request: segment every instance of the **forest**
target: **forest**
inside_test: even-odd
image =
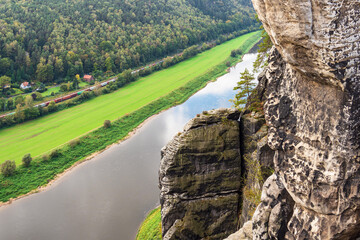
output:
[[[35,83],[51,84],[72,81],[77,74],[81,75],[90,73],[95,76],[116,74],[128,69],[137,67],[160,58],[173,54],[193,45],[211,41],[240,30],[252,30],[258,27],[251,4],[250,0],[156,0],[110,0],[106,1],[90,0],[30,0],[26,1],[14,0],[0,0],[0,78],[7,79],[11,82],[12,87],[17,87],[24,81]]]

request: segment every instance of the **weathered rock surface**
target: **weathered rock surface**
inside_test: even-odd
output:
[[[241,206],[241,212],[239,225],[241,226],[252,218],[256,208],[259,203],[264,179],[268,177],[273,168],[273,161],[274,151],[270,149],[267,143],[267,127],[265,124],[264,114],[252,112],[243,115],[240,122],[241,144],[242,160],[243,172],[242,170],[243,184],[241,194],[242,203]]]
[[[360,2],[356,0],[302,0],[298,1],[282,0],[253,0],[254,6],[277,50],[273,50],[265,75],[267,79],[267,99],[265,105],[266,122],[269,126],[268,137],[269,146],[276,151],[274,159],[275,171],[278,180],[284,187],[295,203],[286,230],[276,230],[278,226],[260,211],[263,201],[254,217],[254,239],[267,239],[262,237],[264,232],[275,235],[285,231],[287,239],[355,239],[360,236],[360,87]],[[282,210],[274,206],[266,210],[266,214]],[[263,231],[258,231],[260,224]]]
[[[160,198],[162,210],[162,221],[163,239],[221,239],[236,231],[238,223],[238,219],[241,179],[241,164],[240,147],[239,124],[237,120],[240,114],[237,110],[221,109],[219,110],[206,112],[191,120],[185,127],[183,132],[174,137],[162,151],[162,156],[159,173],[160,189]]]
[[[262,193],[261,198],[261,202],[257,208],[252,220],[253,228],[253,239],[259,240],[274,239],[285,239],[285,236],[288,231],[287,228],[287,224],[292,214],[294,202],[279,179],[277,175],[274,174],[268,178],[264,184]]]
[[[251,240],[253,239],[252,228],[252,221],[247,221],[239,231],[231,235],[225,239],[223,240]]]

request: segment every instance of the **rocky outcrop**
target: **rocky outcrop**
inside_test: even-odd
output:
[[[280,235],[289,239],[355,239],[360,236],[360,63],[360,2],[355,0],[305,0],[295,1],[263,0],[253,0],[254,6],[259,16],[276,47],[273,51],[265,74],[267,79],[267,99],[265,105],[266,122],[269,126],[268,143],[271,148],[276,151],[274,158],[275,174],[279,186],[277,191],[287,192],[295,204],[274,204],[283,200],[279,199],[269,206],[265,197],[253,217],[254,239],[262,239],[267,234],[275,239],[283,239]],[[273,221],[270,216],[274,213],[275,217],[283,215],[282,219]],[[275,226],[280,220],[286,222],[285,226]]]
[[[239,122],[240,113],[233,109],[220,109],[200,114],[186,125],[183,132],[178,134],[162,151],[162,158],[159,172],[161,195],[163,235],[164,239],[222,239],[250,220],[260,200],[263,182],[272,172],[274,151],[267,145],[267,129],[263,112],[246,112],[242,114]],[[231,238],[242,236],[248,238],[251,227],[250,221],[241,232]],[[263,91],[258,86],[259,92]]]
[[[237,230],[241,180],[241,164],[239,126],[238,119],[240,114],[237,110],[221,109],[214,111],[204,112],[193,119],[186,125],[183,132],[179,134],[163,148],[159,174],[160,186],[160,197],[162,213],[162,223],[163,239],[222,239]]]
[[[285,239],[288,232],[287,228],[287,224],[293,212],[293,208],[294,202],[277,175],[273,174],[266,181],[263,186],[263,191],[261,197],[261,202],[256,211],[252,220],[253,228],[253,239],[259,240],[276,239]]]

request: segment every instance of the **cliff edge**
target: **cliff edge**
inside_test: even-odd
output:
[[[253,0],[254,6],[274,45],[266,68],[259,78],[259,86],[256,92],[264,103],[264,120],[261,115],[245,111],[238,126],[235,118],[224,117],[232,123],[227,126],[220,120],[229,113],[212,112],[209,116],[199,115],[163,151],[160,174],[162,217],[164,239],[222,239],[239,226],[244,226],[227,240],[240,239],[290,239],[346,240],[360,239],[360,14],[360,2],[356,0],[301,0],[297,1]]]

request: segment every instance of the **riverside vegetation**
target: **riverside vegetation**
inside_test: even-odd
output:
[[[140,227],[135,240],[160,240],[162,239],[161,220],[161,211],[160,206],[150,212],[145,219]]]
[[[232,49],[236,46],[241,47],[243,53],[247,52],[260,38],[259,33],[251,33],[228,42],[168,69],[149,76],[127,86],[123,90],[138,86],[141,87],[147,86],[142,84],[155,84],[150,79],[157,79],[161,73],[165,77],[170,78],[169,74],[174,73],[181,78],[169,83],[164,89],[159,92],[159,95],[148,98],[143,102],[136,101],[141,105],[134,106],[134,110],[125,109],[124,115],[117,120],[117,116],[121,115],[118,109],[113,110],[108,116],[102,116],[101,123],[94,122],[92,128],[96,127],[103,123],[104,119],[109,119],[114,120],[109,128],[101,127],[93,131],[78,139],[76,144],[67,144],[40,157],[35,157],[29,167],[20,166],[16,169],[15,174],[8,177],[0,176],[0,201],[4,202],[12,198],[25,194],[38,187],[45,185],[58,174],[70,167],[76,162],[83,160],[87,156],[103,149],[107,146],[123,138],[148,117],[179,103],[183,102],[190,96],[205,85],[209,81],[214,79],[224,73],[227,68],[226,62],[230,61],[233,64],[239,60],[241,56],[234,58],[229,56]],[[197,62],[203,62],[196,67],[208,67],[205,69],[194,69],[199,73],[194,76],[186,78],[180,74],[188,71]],[[96,98],[88,102],[77,107],[85,107],[86,111],[80,111],[80,114],[87,112],[91,113],[100,106],[93,108],[85,104],[99,104],[96,100],[101,98]],[[64,115],[66,111],[70,114],[71,108],[62,112],[58,117],[57,114],[47,116],[57,122],[56,118]],[[33,126],[38,121],[42,121],[46,118],[44,118],[24,124],[24,126],[29,127]],[[116,100],[115,95],[110,94],[102,97],[101,101],[107,100],[104,97],[112,98],[112,102]],[[204,60],[209,59],[208,54],[216,55],[216,58],[211,58],[211,65]],[[87,116],[87,125],[91,123],[91,117]],[[68,126],[73,132],[77,129],[72,126]],[[82,126],[82,119],[76,126]],[[48,136],[46,142],[52,137]],[[174,87],[169,89],[169,85]],[[121,94],[123,92],[119,91],[117,93]],[[117,106],[122,105],[117,102]],[[74,135],[80,135],[78,132]],[[37,155],[32,152],[31,155]],[[29,152],[21,153],[22,155]],[[105,111],[100,107],[101,111]]]

